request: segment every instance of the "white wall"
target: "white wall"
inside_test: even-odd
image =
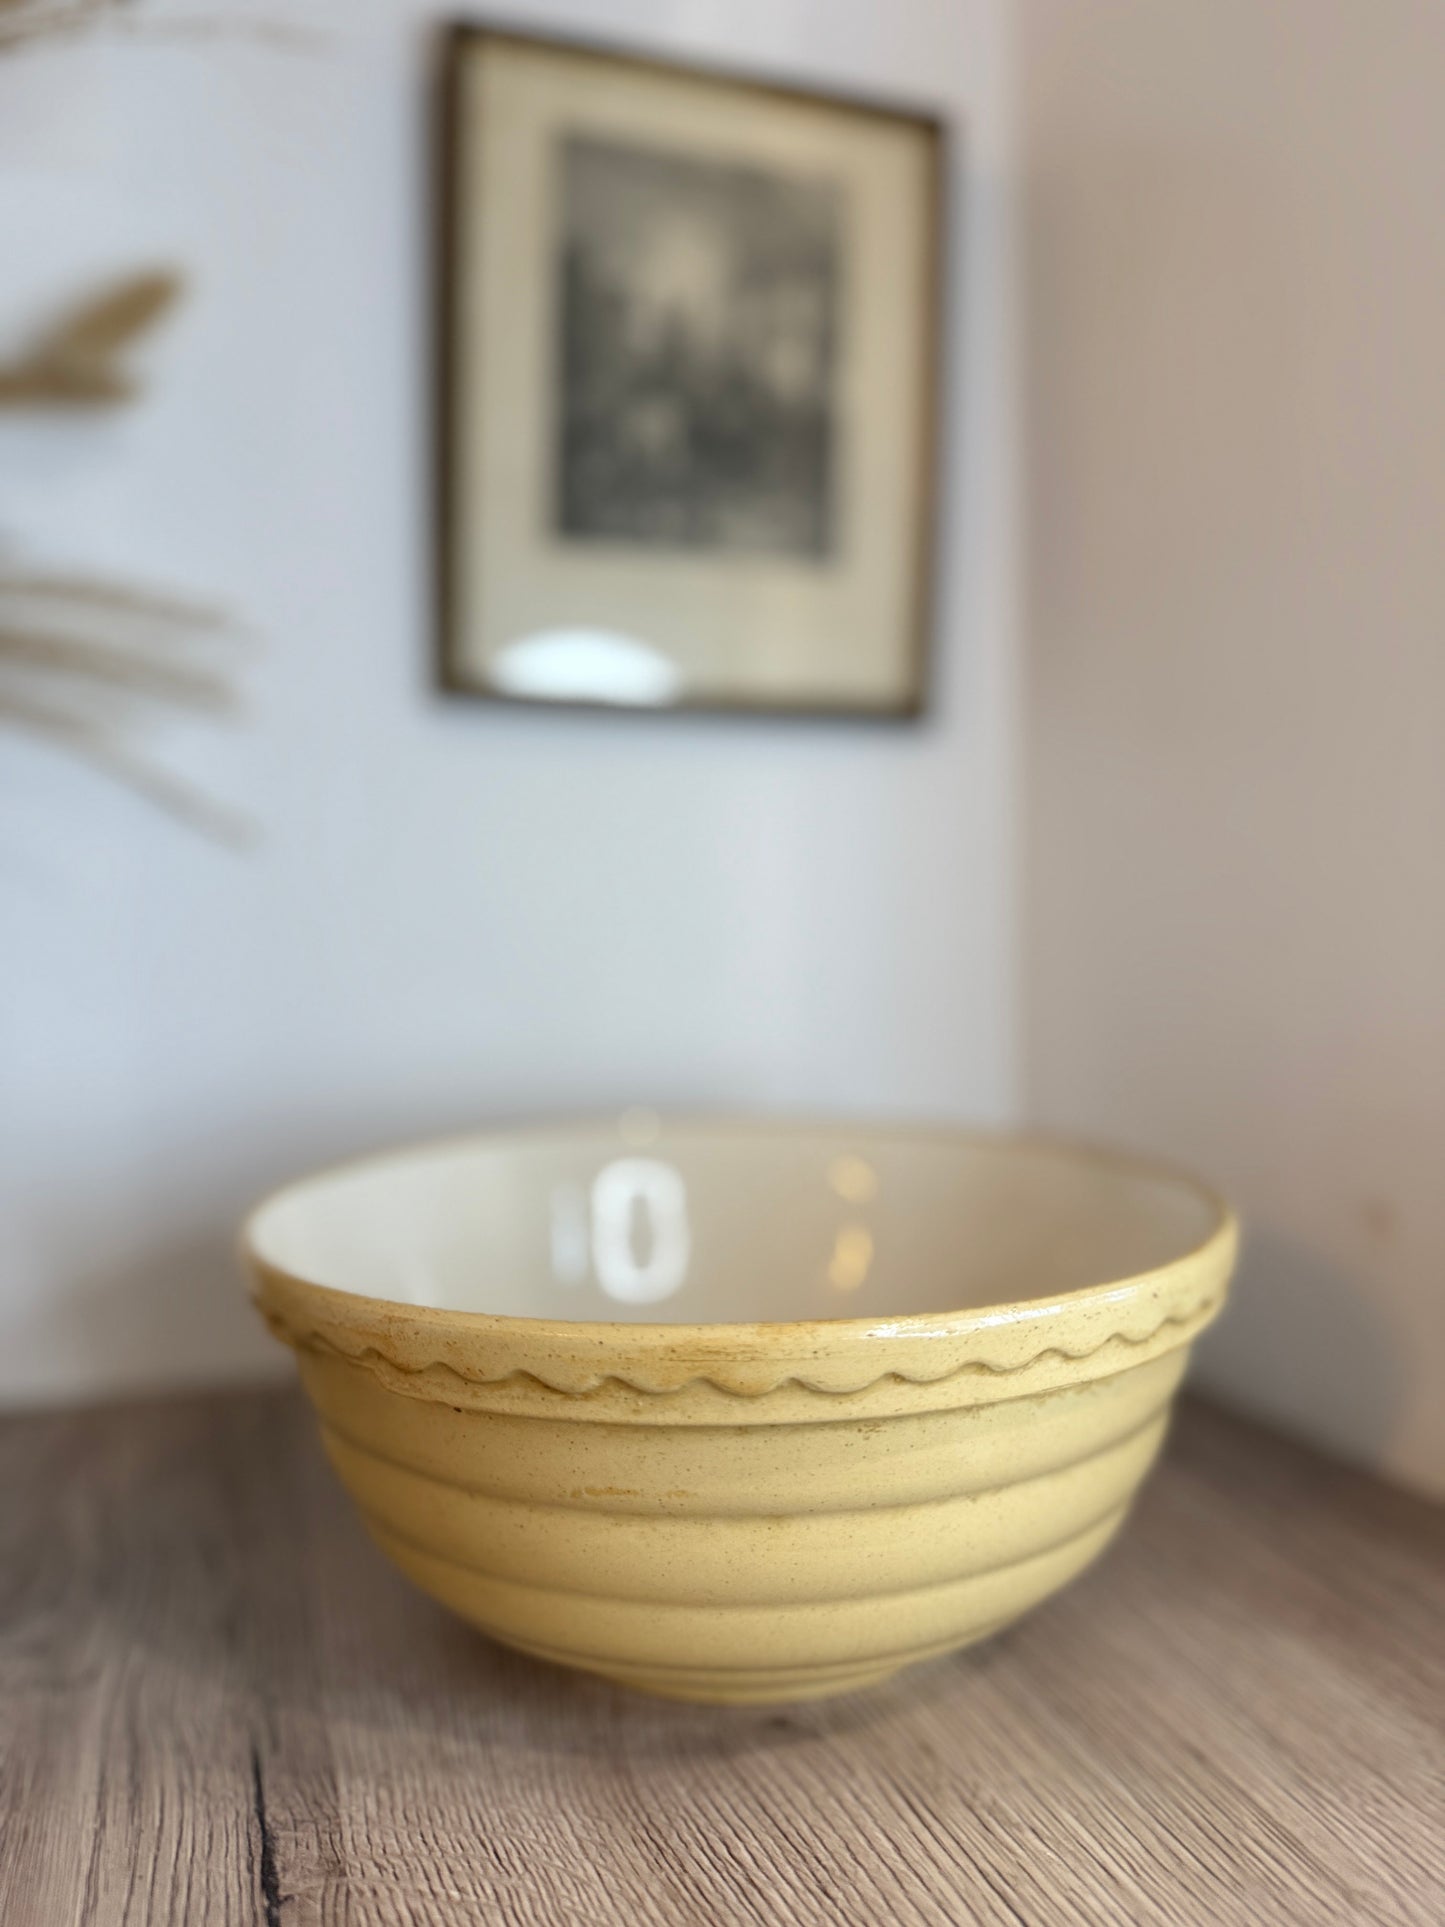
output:
[[[1212,1172],[1244,1208],[1250,1242],[1235,1311],[1205,1349],[1204,1377],[1227,1394],[1416,1483],[1445,1492],[1445,295],[1445,13],[1435,0],[1091,0],[1027,0],[1023,18],[1030,601],[1027,910],[1030,1108],[1049,1121],[1159,1144]]]
[[[10,336],[106,268],[175,259],[193,276],[193,297],[149,353],[150,397],[107,421],[33,422],[0,414],[0,529],[45,556],[180,584],[244,611],[261,644],[245,731],[178,733],[171,752],[260,819],[262,846],[242,858],[219,852],[36,748],[0,744],[0,1396],[16,1400],[254,1371],[274,1354],[240,1297],[229,1242],[244,1201],[285,1174],[360,1146],[501,1114],[634,1100],[1007,1116],[1015,1099],[1010,817],[1013,634],[1005,167],[1009,120],[999,1],[621,0],[573,10],[515,7],[513,16],[942,106],[969,121],[971,175],[952,238],[968,257],[954,294],[937,712],[922,729],[526,715],[448,704],[428,687],[426,66],[421,9],[297,2],[263,12],[320,32],[287,51],[247,35],[78,45],[6,60],[0,73],[0,331]]]

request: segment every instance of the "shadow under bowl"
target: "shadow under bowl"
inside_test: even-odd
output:
[[[599,1124],[497,1132],[372,1158],[290,1186],[259,1207],[245,1226],[245,1254],[259,1308],[276,1335],[295,1348],[330,1458],[381,1548],[413,1581],[491,1635],[527,1652],[668,1697],[728,1702],[784,1701],[843,1692],[995,1632],[1076,1575],[1112,1539],[1158,1450],[1193,1338],[1222,1308],[1237,1242],[1231,1213],[1194,1181],[1147,1163],[1045,1139],[996,1137],[946,1129],[659,1119],[631,1112]]]

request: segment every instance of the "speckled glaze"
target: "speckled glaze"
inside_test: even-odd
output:
[[[277,1258],[263,1206],[248,1226],[245,1251],[257,1302],[272,1331],[295,1349],[329,1454],[380,1547],[418,1584],[486,1632],[524,1651],[658,1694],[701,1701],[764,1702],[828,1695],[869,1684],[913,1661],[985,1638],[1071,1579],[1109,1543],[1159,1448],[1192,1339],[1221,1309],[1233,1261],[1236,1229],[1226,1208],[1182,1180],[1204,1234],[1147,1271],[1054,1294],[946,1312],[747,1323],[648,1323],[521,1317],[412,1304],[330,1287]],[[1099,1154],[1051,1147],[1050,1156],[1088,1161]]]

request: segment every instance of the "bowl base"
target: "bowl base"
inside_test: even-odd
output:
[[[757,1682],[743,1676],[732,1685],[678,1682],[666,1676],[616,1673],[601,1675],[614,1683],[650,1697],[697,1704],[748,1706],[792,1703],[827,1698],[866,1689],[891,1678],[900,1668],[890,1666],[879,1669],[862,1669],[843,1676],[818,1678],[808,1672]]]
[[[912,1666],[976,1644],[998,1632],[1009,1620],[1001,1620],[961,1639],[956,1638],[905,1654],[851,1663],[754,1670],[607,1669],[560,1652],[514,1639],[500,1641],[535,1659],[587,1673],[649,1697],[696,1704],[745,1706],[780,1705],[835,1697],[875,1687]]]

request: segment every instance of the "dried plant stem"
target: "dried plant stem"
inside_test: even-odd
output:
[[[46,0],[0,0],[0,55],[10,51],[21,51],[42,42],[76,38],[120,23],[118,19],[120,0],[61,0],[61,4],[46,4]]]
[[[245,847],[254,841],[254,829],[244,817],[217,804],[171,775],[135,756],[100,729],[40,700],[0,690],[0,724],[11,723],[82,758],[110,777],[121,782],[188,825],[235,847]]]
[[[101,577],[9,574],[0,575],[0,609],[8,601],[56,603],[110,613],[123,618],[135,617],[181,630],[224,631],[230,626],[224,615],[213,607],[154,590],[143,589]]]
[[[115,404],[133,398],[138,383],[126,366],[126,355],[180,299],[184,283],[173,269],[145,269],[105,283],[47,325],[30,347],[11,363],[0,366],[0,406],[11,408]]]
[[[212,714],[234,714],[238,707],[235,691],[223,676],[212,670],[172,660],[160,660],[140,650],[40,632],[28,633],[0,625],[0,672],[14,663],[69,678],[80,676],[145,697]]]
[[[203,832],[235,845],[248,839],[244,820],[130,747],[125,730],[149,706],[219,717],[233,713],[240,706],[224,661],[215,659],[214,644],[230,630],[218,611],[169,594],[93,576],[69,577],[40,572],[0,575],[0,724],[37,737],[84,760]]]
[[[138,19],[122,17],[116,0],[74,0],[74,4],[50,8],[31,4],[28,0],[0,0],[0,54],[34,45],[40,41],[104,31],[117,37],[172,40],[244,39],[290,51],[306,50],[318,44],[321,38],[316,32],[273,21],[192,18]]]
[[[98,24],[107,15],[115,12],[116,0],[65,0],[64,4],[45,4],[45,0],[0,0],[0,48],[48,36],[83,31]]]

